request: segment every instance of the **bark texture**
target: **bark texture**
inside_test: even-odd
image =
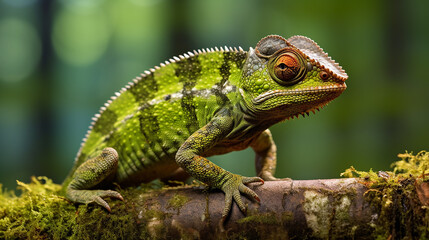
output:
[[[261,199],[261,204],[247,200],[248,206],[248,212],[246,216],[234,205],[230,216],[224,227],[226,231],[222,232],[218,224],[221,217],[224,197],[222,192],[201,194],[201,190],[189,188],[169,190],[165,190],[155,197],[146,199],[147,204],[137,207],[138,211],[157,210],[168,214],[168,217],[161,221],[155,218],[148,222],[148,230],[151,236],[157,236],[156,229],[157,224],[162,225],[163,237],[186,236],[190,238],[213,239],[225,238],[268,239],[296,239],[315,238],[326,239],[331,238],[342,239],[346,238],[355,239],[371,239],[372,228],[370,223],[376,220],[370,204],[364,198],[364,194],[367,189],[363,184],[358,183],[356,179],[333,179],[325,180],[285,181],[267,182],[263,185],[253,184],[251,185]],[[179,208],[172,208],[169,203],[174,196],[185,196],[189,200]]]
[[[107,200],[112,208],[111,214],[96,204],[82,205],[75,205],[55,193],[60,186],[43,177],[34,178],[30,184],[18,182],[19,188],[24,192],[19,197],[3,192],[0,196],[0,239],[139,239],[377,239],[429,239],[429,211],[423,204],[429,202],[429,184],[408,179],[397,180],[388,176],[378,177],[374,173],[372,178],[352,178],[321,180],[275,181],[267,182],[263,185],[257,184],[249,184],[261,198],[261,203],[254,202],[242,197],[248,207],[247,214],[243,214],[234,203],[229,217],[222,228],[219,224],[224,203],[224,194],[219,191],[208,191],[202,187],[194,186],[154,189],[146,187],[119,189],[126,201]],[[377,177],[379,182],[371,181]]]

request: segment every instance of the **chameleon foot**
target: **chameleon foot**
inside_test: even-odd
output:
[[[120,193],[110,190],[69,190],[68,194],[68,198],[75,202],[87,204],[92,203],[96,203],[105,208],[107,211],[111,212],[111,209],[107,202],[103,199],[107,197],[114,198],[118,199],[123,201],[124,200]]]
[[[258,195],[252,190],[243,184],[255,182],[259,182],[264,183],[264,180],[258,177],[245,177],[235,174],[231,174],[229,179],[225,182],[221,188],[225,195],[225,205],[223,210],[222,217],[219,224],[223,231],[223,226],[226,219],[231,209],[232,205],[232,200],[234,199],[241,211],[246,214],[247,210],[246,206],[242,201],[240,192],[254,199],[258,202],[260,202]]]
[[[74,202],[87,204],[90,203],[96,203],[106,208],[109,212],[111,211],[110,207],[103,198],[108,197],[116,198],[122,200],[124,199],[118,192],[110,190],[102,190],[94,189],[97,185],[110,176],[112,176],[116,171],[118,163],[118,155],[115,149],[111,148],[105,148],[95,157],[88,160],[80,165],[73,174],[72,179],[66,190],[66,197],[70,200]]]
[[[290,178],[278,178],[274,177],[271,173],[267,171],[268,172],[262,172],[259,174],[259,178],[260,177],[265,181],[292,181],[292,179]]]

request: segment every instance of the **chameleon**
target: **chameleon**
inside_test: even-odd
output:
[[[230,211],[234,201],[244,214],[246,209],[241,194],[260,202],[259,196],[246,185],[255,182],[278,180],[274,175],[276,166],[276,146],[268,128],[274,124],[318,110],[340,95],[346,88],[345,82],[348,76],[341,66],[333,60],[312,39],[302,36],[293,36],[287,39],[277,35],[270,35],[261,39],[255,47],[245,51],[241,48],[222,47],[193,51],[170,59],[136,77],[110,99],[95,116],[77,154],[73,167],[62,185],[62,192],[71,202],[87,204],[92,203],[99,204],[110,212],[111,208],[105,199],[109,197],[124,200],[119,192],[103,188],[107,184],[114,182],[124,186],[133,185],[158,179],[185,179],[190,176],[213,188],[221,189],[226,195],[222,217],[224,221]],[[241,150],[252,147],[255,153],[256,177],[247,177],[232,173],[212,163],[207,157]]]

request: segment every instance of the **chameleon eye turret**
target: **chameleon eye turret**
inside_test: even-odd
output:
[[[295,84],[303,79],[307,71],[307,65],[304,59],[298,53],[288,49],[281,53],[276,57],[271,60],[268,66],[271,75],[275,81],[282,85],[290,85]]]

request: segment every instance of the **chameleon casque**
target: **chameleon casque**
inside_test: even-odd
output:
[[[152,181],[157,178],[172,179],[185,175],[189,175],[211,187],[221,189],[225,194],[225,206],[221,218],[226,219],[234,200],[243,212],[247,209],[241,198],[241,193],[259,201],[257,194],[246,186],[247,183],[278,179],[273,176],[276,165],[276,148],[268,127],[284,120],[313,112],[337,97],[346,89],[345,81],[348,77],[344,70],[336,63],[311,39],[301,36],[292,36],[288,40],[274,34],[261,39],[254,49],[250,48],[248,52],[227,47],[194,51],[169,60],[136,78],[107,102],[95,117],[77,155],[73,168],[63,183],[62,191],[70,201],[81,203],[97,203],[110,211],[110,207],[104,198],[109,197],[124,200],[118,192],[111,190],[103,190],[100,186],[113,182],[123,185],[129,185]],[[258,177],[244,177],[230,172],[209,161],[206,157],[244,149],[250,146],[256,154],[255,164]]]

